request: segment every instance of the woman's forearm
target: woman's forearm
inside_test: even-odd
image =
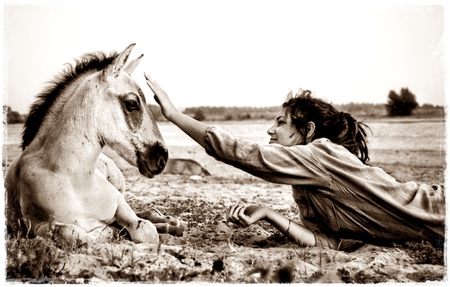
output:
[[[299,245],[304,246],[315,246],[315,239],[314,235],[311,230],[302,225],[296,223],[273,210],[267,207],[266,216],[266,220],[281,232],[289,238]]]
[[[175,111],[167,119],[172,122],[180,128],[184,132],[203,147],[205,147],[204,139],[206,131],[208,127],[206,124],[196,120],[193,118],[179,111]]]

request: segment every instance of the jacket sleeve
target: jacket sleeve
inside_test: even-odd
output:
[[[233,166],[265,180],[275,183],[294,185],[311,185],[327,187],[331,184],[331,179],[327,172],[311,153],[309,147],[305,145],[288,147],[276,144],[260,144],[245,140],[238,139],[217,126],[212,126],[207,129],[205,136],[205,149],[208,154],[218,160]]]

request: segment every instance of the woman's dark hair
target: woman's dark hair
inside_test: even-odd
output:
[[[359,158],[365,164],[369,159],[367,141],[367,137],[365,128],[369,128],[366,124],[359,122],[348,113],[337,111],[331,104],[327,103],[320,99],[313,98],[310,91],[300,89],[298,93],[290,92],[287,96],[287,100],[282,106],[291,117],[292,123],[300,134],[307,135],[306,127],[308,122],[311,121],[315,123],[315,132],[313,140],[319,138],[327,138],[331,141],[344,147]]]

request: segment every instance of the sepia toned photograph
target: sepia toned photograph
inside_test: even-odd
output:
[[[3,97],[2,152],[4,224],[2,274],[5,284],[304,284],[365,284],[448,285],[446,205],[447,89],[446,53],[449,7],[445,1],[313,1],[299,0],[273,1],[139,0],[119,1],[6,1],[2,1],[2,77]]]

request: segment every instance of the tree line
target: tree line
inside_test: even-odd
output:
[[[357,103],[333,104],[338,110],[348,112],[358,119],[389,117],[402,117],[411,116],[424,118],[437,117],[445,117],[444,107],[440,106],[434,106],[430,104],[424,104],[421,106],[417,103],[415,95],[407,88],[402,88],[398,95],[393,89],[389,92],[386,104]],[[256,120],[261,119],[268,120],[272,120],[280,109],[280,106],[258,107],[248,107],[201,106],[196,107],[188,107],[183,112],[200,121],[208,120],[212,121],[243,120]],[[12,110],[10,106],[3,105],[4,124],[23,123],[26,121],[27,115]],[[148,105],[151,111],[157,121],[165,121],[165,120],[158,105]]]
[[[435,106],[428,104],[419,105],[416,100],[416,96],[406,88],[402,88],[398,95],[393,89],[389,92],[386,104],[360,103],[351,102],[346,104],[333,104],[336,109],[342,111],[350,113],[356,118],[360,120],[371,118],[394,117],[400,117],[413,116],[418,118],[445,117],[444,106]],[[198,107],[191,107],[184,110],[185,113],[200,121],[205,120],[237,120],[260,119],[267,119],[272,120],[280,108],[280,106],[262,107],[219,107],[202,106]]]

